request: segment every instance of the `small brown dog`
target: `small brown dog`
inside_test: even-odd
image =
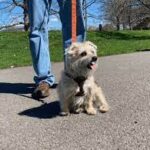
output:
[[[67,115],[71,112],[77,113],[84,112],[85,112],[90,115],[95,115],[97,111],[96,110],[95,105],[99,110],[101,112],[107,112],[109,109],[109,107],[106,100],[104,95],[100,87],[97,86],[94,79],[93,74],[97,67],[97,46],[95,45],[91,42],[87,41],[88,42],[80,43],[73,43],[68,49],[66,56],[66,67],[65,71],[63,71],[61,79],[58,86],[58,92],[60,101],[61,111],[61,115]]]

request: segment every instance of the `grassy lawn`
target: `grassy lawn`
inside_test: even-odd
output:
[[[95,31],[88,32],[87,36],[87,40],[93,41],[98,47],[99,48],[98,53],[99,56],[104,56],[118,54],[129,53],[147,49],[150,49],[150,30],[145,30],[147,31],[122,31],[116,32],[118,31],[108,32],[93,32]],[[0,32],[0,69],[7,68],[14,66],[14,67],[21,66],[31,65],[31,58],[29,49],[28,34],[29,33],[21,32]],[[61,32],[56,31],[52,31],[51,33],[50,31],[50,37],[51,57],[52,61],[62,61],[63,59],[62,38]]]

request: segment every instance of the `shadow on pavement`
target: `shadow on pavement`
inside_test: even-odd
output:
[[[19,95],[24,94],[28,94],[32,93],[35,87],[35,84],[33,83],[8,83],[0,82],[0,93],[4,93],[17,94]],[[58,84],[56,83],[50,88],[55,89],[56,89]]]
[[[53,102],[47,104],[44,104],[38,107],[33,108],[26,110],[23,111],[19,113],[18,114],[22,116],[24,115],[26,116],[38,118],[42,119],[46,119],[53,118],[59,116],[60,110],[59,102],[57,101]]]
[[[139,52],[149,52],[150,50],[150,49],[139,49],[135,51]]]
[[[20,95],[18,94],[28,94],[33,92],[34,88],[34,84],[30,83],[6,83],[0,82],[0,93],[5,93],[16,94]]]
[[[128,33],[114,32],[115,31],[110,32],[112,31],[104,31],[102,32],[95,32],[96,35],[100,37],[102,37],[106,39],[113,39],[128,40],[149,40],[150,38],[150,36],[148,35],[144,35],[138,36],[140,35],[135,35]]]
[[[29,94],[33,93],[34,87],[35,89],[35,84],[29,83],[4,83],[0,82],[0,93],[13,94],[14,94],[24,97],[38,101],[44,103],[44,100],[38,99],[33,99],[32,96],[29,96],[25,94]],[[55,86],[51,88],[56,88],[57,85],[53,85]]]

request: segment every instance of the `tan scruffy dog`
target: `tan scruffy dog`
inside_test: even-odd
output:
[[[68,49],[66,56],[66,66],[65,71],[63,71],[61,79],[58,86],[58,92],[60,101],[61,111],[61,115],[67,115],[71,112],[77,113],[84,112],[85,112],[90,115],[95,115],[97,111],[95,107],[97,107],[100,112],[106,112],[110,109],[107,103],[103,93],[100,87],[98,87],[94,80],[93,74],[97,67],[97,47],[92,42],[86,41],[88,42],[80,43],[73,43]]]

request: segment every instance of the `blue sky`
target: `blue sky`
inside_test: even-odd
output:
[[[51,16],[49,24],[50,28],[61,28],[61,24],[59,20],[59,18],[58,20],[55,16]],[[100,22],[100,19],[94,19],[89,17],[88,20],[88,26],[92,26],[99,27],[97,26],[104,21],[101,20]],[[98,17],[98,13],[100,16],[101,12],[99,12],[98,7],[97,5],[92,5],[94,6],[89,7],[88,12],[90,12],[90,14],[94,14],[93,15]]]
[[[2,10],[4,11],[0,11],[0,26],[4,25],[18,22],[22,21],[22,9],[18,7],[16,7],[11,13],[7,13],[9,12]],[[59,29],[61,28],[61,24],[59,19],[57,17],[53,16],[50,17],[49,28],[52,29]],[[90,14],[94,14],[92,15],[99,17],[97,16],[101,14],[101,12],[99,12],[98,8],[99,6],[94,4],[93,6],[92,4],[92,6],[88,8],[88,12],[90,12]],[[88,18],[88,26],[94,26],[98,27],[99,23],[102,23],[103,21],[99,19]],[[3,7],[0,3],[0,8]],[[0,0],[0,2],[2,1],[4,0]]]

